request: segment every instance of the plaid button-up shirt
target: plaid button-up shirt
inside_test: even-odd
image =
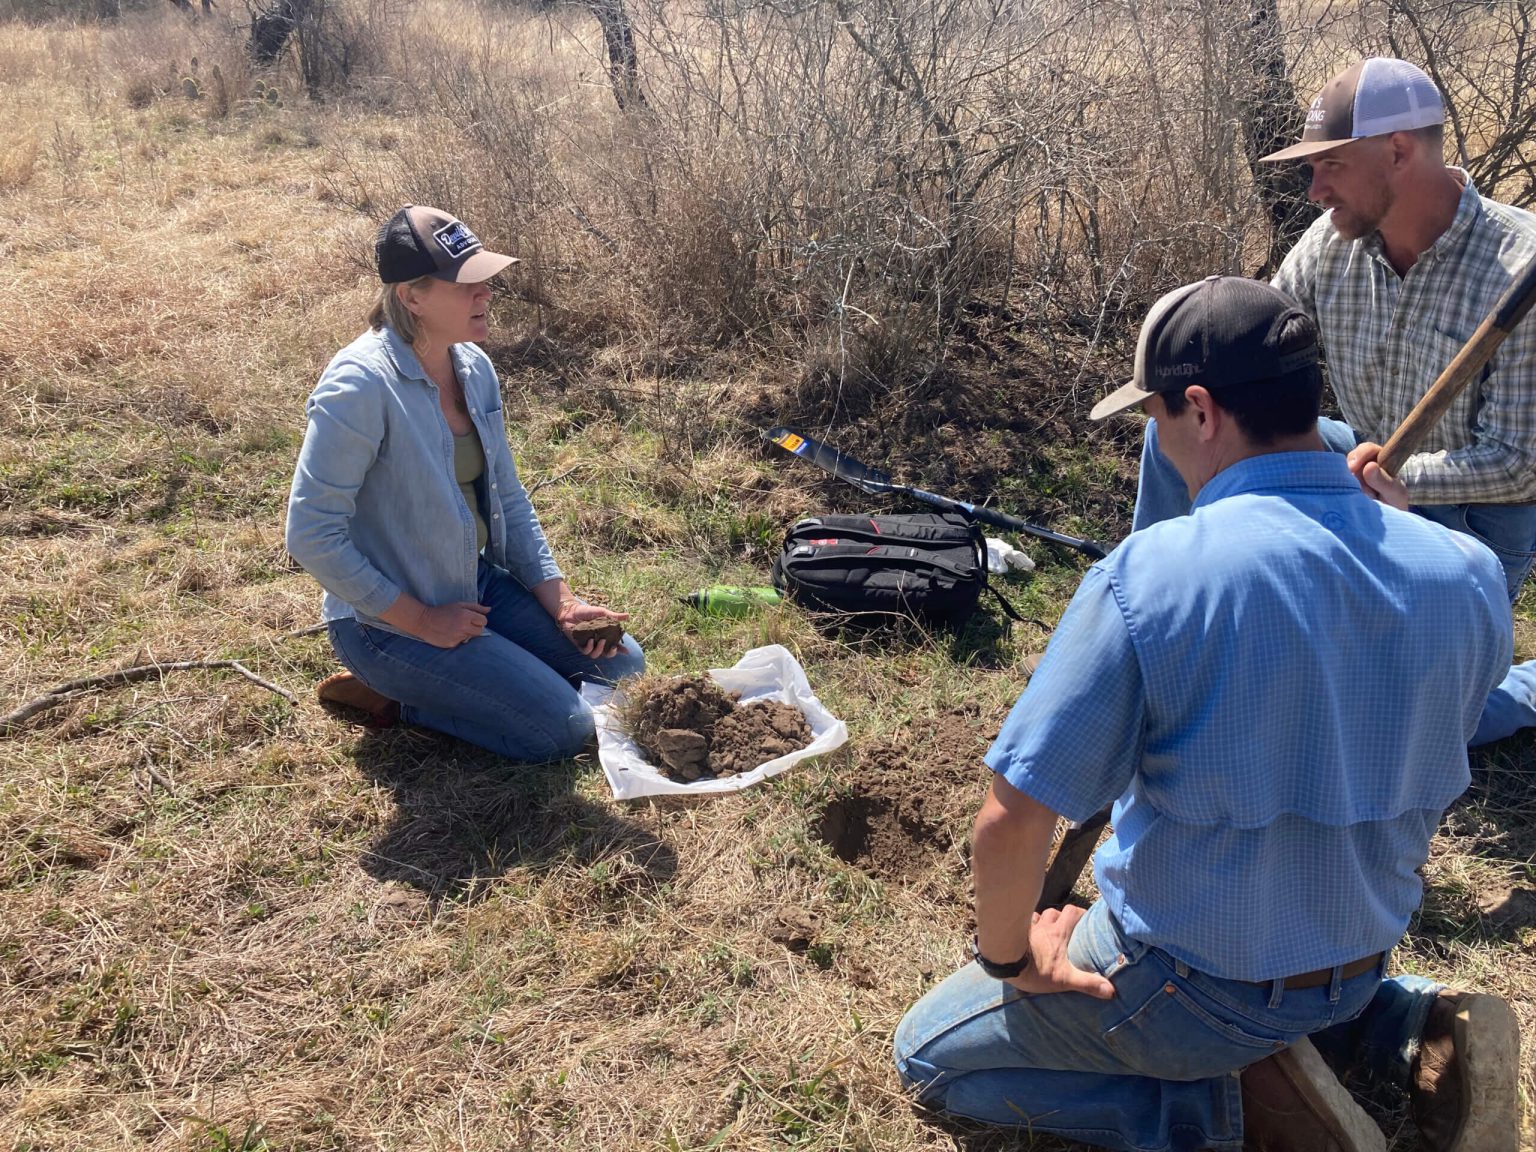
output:
[[[1337,235],[1328,212],[1318,219],[1288,255],[1272,283],[1296,299],[1318,323],[1330,379],[1345,419],[1362,439],[1384,443],[1476,329],[1518,273],[1536,254],[1536,215],[1480,197],[1467,173],[1453,168],[1465,186],[1452,224],[1401,278],[1387,261],[1378,233],[1350,242]],[[1536,321],[1518,325],[1476,380],[1469,384],[1399,473],[1417,505],[1536,502]]]

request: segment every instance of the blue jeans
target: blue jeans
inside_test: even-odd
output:
[[[1277,982],[1254,984],[1206,976],[1157,949],[1126,937],[1101,900],[1079,921],[1068,947],[1074,965],[1103,974],[1115,984],[1116,998],[1105,1002],[1076,992],[1030,996],[968,964],[929,992],[902,1018],[894,1042],[897,1069],[922,1102],[955,1116],[1058,1135],[1102,1147],[1150,1152],[1207,1148],[1237,1151],[1243,1146],[1239,1070],[1315,1032],[1345,1058],[1361,1055],[1380,1061],[1380,1072],[1400,1081],[1406,1077],[1411,1048],[1423,1028],[1435,986],[1413,978],[1382,982],[1382,968],[1314,988],[1287,991]]]
[[[332,621],[328,628],[332,646],[341,662],[371,688],[400,703],[402,720],[450,734],[514,760],[531,763],[568,758],[581,752],[596,734],[591,708],[581,698],[577,687],[583,679],[609,683],[644,669],[644,653],[627,634],[621,652],[607,659],[590,659],[577,649],[528,590],[509,573],[482,560],[478,570],[478,600],[490,609],[484,633],[462,645],[447,649],[351,619]]]
[[[1518,505],[1468,504],[1413,506],[1413,511],[1446,527],[1472,536],[1494,551],[1504,569],[1509,595],[1512,604],[1536,560],[1536,504]],[[1184,481],[1158,448],[1156,421],[1149,419],[1145,433],[1132,531],[1191,511],[1191,501]],[[1491,692],[1470,745],[1477,746],[1507,737],[1521,728],[1536,726],[1536,661],[1514,665],[1501,683]],[[1358,443],[1355,432],[1345,423],[1323,418],[1317,426],[1326,444],[1334,452],[1347,453]]]

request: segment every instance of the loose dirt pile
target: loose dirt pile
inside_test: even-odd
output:
[[[937,715],[926,724],[885,741],[864,741],[856,748],[854,769],[846,778],[846,790],[829,800],[812,830],[837,856],[884,880],[932,888],[936,899],[946,886],[940,876],[962,883],[968,872],[968,834],[991,773],[981,760],[1001,721],[1001,716],[983,715],[974,703],[966,703]]]
[[[706,675],[677,678],[645,677],[625,683],[621,718],[627,731],[649,760],[671,778],[685,782],[731,776],[808,745],[813,737],[809,725],[800,709],[778,701],[762,700],[740,705],[739,694],[727,692]]]

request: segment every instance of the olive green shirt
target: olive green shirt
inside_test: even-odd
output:
[[[468,435],[454,435],[454,458],[455,480],[474,519],[477,551],[483,550],[488,540],[488,531],[478,489],[478,483],[485,471],[485,457],[478,435],[473,430]]]

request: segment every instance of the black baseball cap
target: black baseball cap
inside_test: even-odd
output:
[[[1288,295],[1266,283],[1241,277],[1213,276],[1168,292],[1154,304],[1140,330],[1133,379],[1095,405],[1090,415],[1095,421],[1136,406],[1155,393],[1178,392],[1197,384],[1213,389],[1275,379],[1305,372],[1319,372],[1316,326]]]
[[[460,220],[435,208],[407,205],[394,214],[380,229],[376,239],[375,251],[380,279],[385,284],[401,283],[429,275],[448,282],[475,283],[489,279],[516,262],[517,258],[486,251],[478,237]]]
[[[1276,162],[1303,158],[1359,139],[1443,124],[1445,116],[1443,97],[1430,77],[1414,64],[1397,58],[1373,57],[1358,62],[1331,78],[1310,104],[1300,142],[1262,157],[1260,162]]]

